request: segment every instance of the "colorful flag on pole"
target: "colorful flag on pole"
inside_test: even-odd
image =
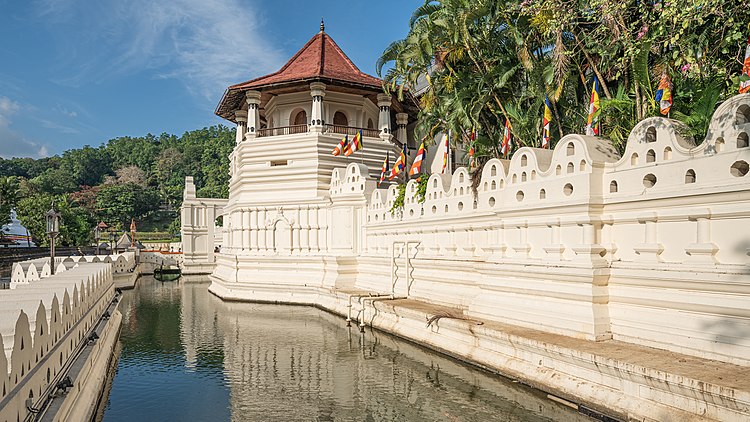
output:
[[[541,145],[542,148],[549,148],[550,138],[550,128],[552,117],[551,105],[549,99],[547,95],[545,95],[544,111],[543,118],[543,133]]]
[[[502,142],[501,147],[501,154],[506,157],[510,151],[511,145],[511,140],[512,136],[511,131],[512,126],[511,125],[509,119],[506,119]]]
[[[660,109],[660,113],[663,115],[667,115],[669,112],[673,103],[672,95],[671,90],[672,85],[671,80],[666,72],[664,72],[661,77],[655,97],[655,100],[659,103]]]
[[[470,134],[469,157],[469,167],[470,171],[474,170],[476,166],[476,157],[475,142],[477,134],[475,127],[472,127],[472,130]]]
[[[407,158],[406,157],[407,153],[407,149],[406,144],[403,144],[403,148],[392,169],[390,174],[389,179],[390,180],[394,179],[400,173],[403,171],[406,165]]]
[[[600,103],[598,91],[599,89],[599,82],[597,77],[594,77],[594,81],[591,94],[588,112],[588,117],[586,129],[586,135],[593,136],[598,136],[600,133],[600,126],[599,117],[595,116],[596,112],[600,109]]]
[[[426,160],[426,151],[424,143],[424,139],[420,145],[412,165],[410,171],[410,176],[412,176],[420,173],[423,162]]]
[[[448,164],[448,158],[450,154],[450,150],[449,137],[450,129],[449,132],[445,134],[444,135],[444,140],[443,159],[443,163],[441,171],[441,174],[444,174]]]
[[[740,81],[739,92],[741,94],[750,92],[750,37],[749,37],[743,64],[742,73],[740,77]]]
[[[347,149],[349,144],[348,135],[345,135],[345,137],[341,139],[339,143],[332,152],[333,157],[334,156],[338,156],[339,155]]]
[[[360,130],[354,137],[347,148],[344,152],[346,156],[348,156],[359,150],[363,149],[362,136],[362,130]]]
[[[378,187],[383,182],[384,182],[389,172],[389,152],[387,152],[387,155],[384,161],[382,166],[380,178],[378,182]]]

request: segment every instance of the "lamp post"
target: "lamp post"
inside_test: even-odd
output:
[[[50,270],[52,275],[56,274],[55,273],[55,239],[59,233],[59,220],[60,214],[55,211],[54,207],[54,203],[52,203],[52,208],[45,214],[47,231],[46,232],[50,239]]]
[[[94,236],[96,243],[96,254],[99,255],[100,253],[100,243],[102,236],[102,232],[106,231],[108,227],[104,222],[101,222],[95,227],[94,232]]]
[[[116,232],[114,228],[115,227],[111,227],[109,232],[110,240],[110,254],[114,254],[115,252],[114,247],[115,249],[115,244]]]

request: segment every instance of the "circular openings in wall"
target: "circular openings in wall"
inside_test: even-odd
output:
[[[414,215],[414,211],[412,208],[409,212],[409,215],[412,216]]]
[[[649,163],[655,162],[656,156],[655,152],[653,149],[649,149],[646,156],[646,162]]]
[[[496,201],[494,197],[490,197],[489,200],[489,205],[490,207],[494,207],[496,203]]]
[[[437,210],[436,206],[433,205],[431,209],[432,214],[435,214]]]
[[[644,187],[649,188],[653,187],[656,184],[657,180],[656,176],[653,174],[647,174],[643,179],[643,183]]]
[[[613,180],[610,183],[609,187],[610,189],[610,193],[614,193],[618,192],[618,185],[617,181]]]
[[[696,182],[696,175],[694,170],[692,169],[690,169],[686,172],[685,177],[685,183],[687,184]]]
[[[524,195],[523,191],[518,191],[516,194],[516,198],[519,202],[523,201],[524,197]]]
[[[541,189],[539,193],[539,199],[546,199],[546,193],[545,189]]]
[[[743,160],[739,160],[734,163],[730,168],[730,172],[733,176],[738,177],[743,177],[748,173],[749,167],[747,162]]]
[[[461,211],[463,210],[463,202],[459,202],[458,205],[458,210]]]
[[[573,192],[573,188],[572,184],[568,183],[564,186],[563,191],[566,196],[570,196]]]

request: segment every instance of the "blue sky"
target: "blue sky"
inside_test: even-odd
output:
[[[97,146],[112,138],[166,132],[175,134],[223,122],[212,113],[226,86],[275,71],[318,31],[320,18],[325,17],[326,30],[362,71],[375,75],[375,60],[386,46],[407,33],[409,16],[423,0],[330,0],[268,0],[88,0],[0,0],[0,157],[38,157],[59,154],[68,149],[87,145]]]

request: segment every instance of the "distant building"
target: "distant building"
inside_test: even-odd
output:
[[[20,222],[17,218],[17,212],[12,208],[10,215],[11,221],[9,224],[3,225],[1,230],[2,234],[0,237],[0,247],[36,247],[36,244],[32,240],[28,230]]]

